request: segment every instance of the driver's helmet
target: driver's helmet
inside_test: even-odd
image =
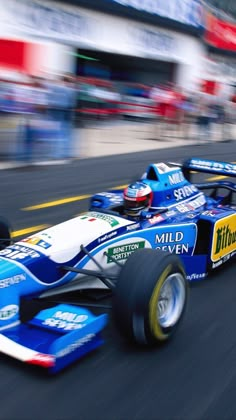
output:
[[[144,210],[148,210],[151,204],[153,195],[152,191],[149,185],[148,185],[143,182],[139,181],[129,185],[124,191],[124,205],[125,213],[128,215],[133,216],[137,216]]]

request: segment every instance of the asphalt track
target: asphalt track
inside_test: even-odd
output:
[[[221,420],[236,419],[236,330],[235,326],[236,314],[236,274],[235,265],[231,264],[212,276],[207,280],[191,289],[189,305],[185,319],[173,340],[162,348],[150,351],[139,350],[126,345],[120,338],[110,323],[104,334],[106,341],[103,347],[54,377],[49,377],[40,371],[0,355],[0,419],[6,420],[23,419],[58,420],[62,419],[101,420],[190,420],[197,419]],[[31,167],[1,171],[1,214],[11,220],[14,230],[21,234],[28,228],[58,223],[76,215],[80,212],[86,210],[88,199],[79,199],[65,204],[55,205],[36,210],[22,210],[31,206],[66,198],[87,195],[119,185],[124,185],[144,171],[147,164],[156,161],[179,161],[191,156],[206,157],[229,161],[236,160],[236,141],[228,143],[208,144],[201,146],[181,148],[80,160],[75,161],[68,165],[56,166]]]

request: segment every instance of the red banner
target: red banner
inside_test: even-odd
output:
[[[42,45],[25,41],[6,39],[0,39],[0,69],[5,69],[11,71],[16,71],[21,73],[32,74],[39,74],[43,63],[44,58],[47,54],[46,46],[44,50]]]
[[[212,46],[217,48],[236,52],[236,24],[234,24],[221,20],[210,14],[208,14],[207,19],[207,25],[205,38],[206,42]]]
[[[19,41],[4,39],[0,39],[0,66],[3,67],[20,71],[24,68],[25,44],[26,43]]]

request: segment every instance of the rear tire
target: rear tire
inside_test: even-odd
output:
[[[130,256],[122,268],[119,276],[114,294],[113,303],[113,318],[118,329],[124,337],[136,343],[143,345],[154,345],[167,340],[173,335],[182,319],[185,310],[187,299],[187,293],[188,287],[185,272],[181,261],[178,256],[170,253],[152,249],[143,249],[135,252]]]

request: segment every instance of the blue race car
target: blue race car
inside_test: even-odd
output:
[[[0,351],[24,362],[45,367],[53,374],[104,343],[100,334],[107,322],[107,313],[94,315],[89,308],[96,307],[99,299],[109,299],[111,303],[105,312],[111,311],[114,324],[125,338],[142,345],[154,345],[168,340],[176,330],[183,317],[187,302],[188,282],[204,279],[210,271],[234,257],[236,253],[236,224],[235,183],[228,181],[198,184],[191,183],[189,179],[193,171],[236,177],[236,165],[196,158],[192,158],[182,165],[159,163],[149,165],[145,173],[136,181],[123,190],[108,191],[91,196],[89,212],[13,243],[5,223],[0,224],[1,247],[0,258]],[[73,304],[66,303],[70,295],[74,296]]]

